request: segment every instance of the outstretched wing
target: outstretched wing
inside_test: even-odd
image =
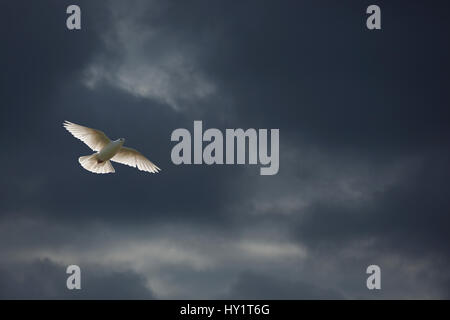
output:
[[[159,168],[139,152],[133,148],[122,147],[119,151],[111,160],[112,161],[127,165],[133,167],[137,167],[139,170],[153,173],[157,173],[162,170]]]
[[[94,129],[75,124],[68,121],[64,121],[63,125],[73,136],[82,141],[87,145],[94,151],[99,151],[110,142],[110,139],[101,131]]]

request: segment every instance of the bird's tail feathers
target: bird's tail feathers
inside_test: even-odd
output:
[[[97,153],[94,153],[94,154],[86,156],[79,157],[79,162],[83,168],[91,172],[99,174],[114,173],[115,171],[110,161],[99,161],[97,157]]]

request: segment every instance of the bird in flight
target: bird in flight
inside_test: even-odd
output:
[[[110,161],[113,161],[133,167],[137,167],[139,170],[153,173],[157,173],[162,170],[136,150],[122,146],[126,139],[122,138],[112,141],[101,131],[65,121],[63,125],[73,136],[82,141],[94,151],[97,151],[91,155],[79,157],[79,162],[83,168],[91,172],[99,174],[112,173],[116,172]]]

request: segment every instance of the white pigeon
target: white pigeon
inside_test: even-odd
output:
[[[82,141],[97,153],[91,155],[79,157],[79,162],[83,168],[91,172],[99,174],[110,173],[114,173],[115,171],[110,161],[112,161],[138,168],[139,170],[154,173],[158,173],[161,169],[136,150],[131,148],[123,147],[125,140],[126,139],[122,138],[112,141],[101,131],[72,123],[66,120],[63,125],[73,136]]]

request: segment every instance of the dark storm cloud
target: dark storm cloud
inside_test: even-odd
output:
[[[314,203],[306,212],[298,226],[296,232],[302,240],[316,244],[328,243],[339,246],[357,237],[362,239],[364,238],[377,237],[376,246],[385,249],[398,250],[405,254],[408,252],[416,254],[426,255],[443,254],[447,260],[449,249],[447,227],[450,222],[447,210],[450,206],[447,190],[450,173],[447,169],[449,158],[448,153],[431,154],[420,166],[420,169],[405,177],[400,181],[382,192],[377,192],[371,200],[358,204],[347,202],[323,203]]]
[[[0,266],[0,298],[3,299],[153,299],[152,291],[146,287],[145,280],[142,276],[132,272],[115,272],[105,271],[100,268],[93,267],[82,270],[82,275],[81,290],[68,290],[66,287],[66,280],[69,275],[65,273],[65,267],[46,259],[19,264],[6,266]]]
[[[27,134],[36,134],[49,127],[44,119],[48,116],[52,108],[51,101],[52,96],[60,89],[62,83],[72,81],[75,74],[82,69],[95,49],[95,44],[98,40],[97,34],[83,30],[77,33],[71,33],[64,27],[66,17],[65,10],[69,1],[48,1],[44,3],[23,1],[3,2],[1,24],[4,47],[0,54],[2,65],[1,92],[3,101],[2,114],[2,140],[7,147],[27,139]],[[93,20],[89,13],[84,16],[87,23]],[[14,139],[5,139],[6,133],[13,135]],[[96,8],[86,2],[86,7]],[[18,129],[11,132],[11,128]]]
[[[432,7],[423,2],[380,2],[383,12],[383,23],[387,32],[369,33],[361,25],[365,20],[362,14],[370,2],[346,3],[329,3],[325,6],[317,6],[310,2],[287,1],[280,5],[274,2],[263,5],[251,1],[232,8],[237,11],[229,23],[224,24],[216,40],[217,47],[213,46],[214,53],[206,64],[228,92],[235,97],[235,111],[239,114],[238,121],[266,126],[280,125],[284,139],[303,137],[309,141],[315,141],[328,147],[354,147],[365,153],[369,147],[373,153],[396,152],[395,148],[404,149],[422,148],[448,141],[448,96],[445,89],[450,68],[448,58],[450,47],[446,40],[448,23],[439,14],[447,10],[447,2],[436,2]]]
[[[310,284],[298,281],[290,281],[282,279],[279,279],[250,272],[244,272],[238,277],[237,281],[231,289],[226,298],[231,299],[343,299],[342,295],[332,290],[322,289]]]
[[[38,258],[63,256],[64,263],[80,257],[88,264],[99,263],[109,275],[116,266],[129,261],[134,271],[103,280],[95,267],[89,271],[99,289],[111,283],[111,290],[94,292],[88,297],[109,297],[115,286],[129,284],[122,297],[195,297],[196,288],[202,288],[202,297],[221,296],[228,290],[230,298],[272,298],[393,297],[448,297],[448,278],[444,272],[449,263],[448,246],[448,194],[449,96],[445,89],[449,79],[448,22],[442,12],[448,12],[447,2],[381,1],[383,31],[370,33],[364,28],[366,2],[326,2],[319,5],[312,1],[258,2],[200,1],[180,2],[146,1],[77,2],[82,9],[82,31],[69,32],[65,27],[67,1],[49,1],[37,3],[15,2],[6,3],[0,25],[6,46],[0,53],[3,69],[1,81],[2,108],[2,164],[4,171],[1,187],[2,256],[5,288],[2,297],[59,297],[64,294],[53,283],[66,283],[47,274],[56,267],[50,260],[25,266],[13,275],[13,260],[29,255]],[[173,166],[170,159],[170,133],[180,126],[192,130],[193,120],[203,120],[204,128],[280,128],[280,174],[261,178],[255,166]],[[106,131],[110,138],[126,137],[128,145],[141,151],[164,170],[159,175],[147,175],[115,163],[116,174],[98,177],[82,170],[76,159],[92,152],[62,128],[64,119]],[[381,294],[371,296],[364,287],[366,265],[370,263],[382,263],[389,283]],[[24,273],[37,290],[25,295],[15,279]],[[148,280],[157,279],[153,294],[144,287],[140,274]],[[45,272],[42,280],[31,271],[35,269]]]

